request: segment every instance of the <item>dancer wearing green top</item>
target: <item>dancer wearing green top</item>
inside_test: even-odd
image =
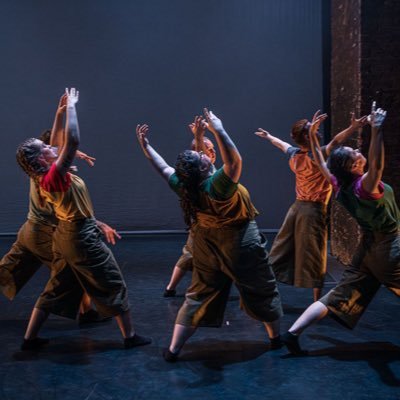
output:
[[[175,265],[169,282],[163,294],[164,297],[174,297],[176,294],[176,287],[185,275],[187,271],[192,271],[193,267],[193,258],[192,254],[193,250],[193,234],[191,230],[189,230],[189,234],[186,242],[182,250],[182,254]],[[206,126],[201,122],[203,117],[196,116],[193,122],[189,126],[190,129],[195,136],[191,144],[191,149],[197,151],[202,151],[210,158],[212,165],[212,171],[215,172],[216,151],[212,142],[210,139],[204,136]],[[203,132],[201,141],[196,139],[201,136],[197,134],[197,129],[201,129]]]
[[[252,317],[263,322],[270,338],[272,349],[280,348],[279,324],[282,313],[281,302],[274,275],[268,263],[268,254],[265,249],[266,241],[260,234],[254,219],[258,213],[251,202],[249,194],[244,186],[239,184],[242,167],[242,159],[235,145],[223,127],[221,120],[205,109],[205,114],[207,127],[214,136],[219,148],[224,166],[211,175],[211,161],[204,153],[188,150],[180,153],[174,169],[149,145],[147,125],[137,125],[137,137],[145,155],[178,195],[184,214],[184,220],[189,227],[195,225],[193,245],[193,270],[191,286],[187,289],[185,301],[178,313],[170,346],[164,352],[164,359],[169,362],[176,361],[179,353],[186,341],[195,331],[198,326],[220,326],[230,291],[231,283],[234,282],[240,294],[242,308]]]
[[[345,271],[338,285],[318,301],[310,305],[282,338],[291,353],[304,354],[299,344],[298,337],[308,326],[329,314],[346,327],[351,329],[355,326],[382,284],[398,296],[400,296],[400,213],[396,204],[392,188],[381,181],[384,165],[384,147],[381,127],[386,116],[386,112],[380,109],[376,110],[374,102],[371,114],[368,118],[371,126],[371,138],[368,156],[368,169],[365,173],[366,159],[360,152],[349,147],[340,147],[332,152],[326,165],[316,139],[316,132],[321,121],[319,117],[314,118],[310,131],[312,138],[312,150],[323,174],[333,185],[336,195],[336,200],[344,206],[356,220],[362,229],[362,239],[349,267]]]

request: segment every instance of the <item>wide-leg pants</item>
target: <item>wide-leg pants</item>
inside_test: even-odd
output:
[[[116,316],[129,309],[127,288],[120,269],[111,251],[101,239],[101,233],[94,219],[86,219],[75,222],[60,221],[53,236],[53,260],[52,275],[44,291],[40,296],[35,307],[67,317],[75,318],[81,302],[70,302],[71,297],[76,299],[86,291],[100,313],[105,316]],[[65,310],[69,303],[69,311],[62,314],[60,310]]]
[[[241,299],[241,306],[251,317],[264,322],[271,322],[280,318],[283,314],[279,293],[274,275],[268,263],[268,254],[266,250],[266,240],[260,235],[256,222],[251,221],[239,227],[219,228],[204,228],[197,226],[194,236],[193,249],[193,265],[192,282],[186,293],[185,301],[177,315],[176,323],[187,326],[220,326],[223,321],[223,317],[232,281],[237,286]]]
[[[7,254],[3,256],[0,262],[0,288],[3,294],[8,298],[12,300],[43,264],[50,268],[53,259],[52,244],[52,238],[54,227],[50,225],[40,224],[27,220],[19,230],[16,241],[12,246]]]
[[[270,254],[270,261],[277,280],[280,282],[298,287],[309,288],[322,288],[326,272],[327,256],[327,236],[326,205],[322,203],[296,200],[289,210],[272,246]]]
[[[319,301],[326,305],[331,312],[333,317],[339,322],[350,329],[354,328],[370,303],[375,296],[382,283],[396,295],[400,297],[400,232],[387,234],[381,233],[368,232],[364,233],[360,244],[353,258],[351,265],[346,268],[338,285],[321,298]]]

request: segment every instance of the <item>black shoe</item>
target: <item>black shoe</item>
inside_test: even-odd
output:
[[[299,342],[299,337],[289,332],[288,332],[281,336],[281,340],[283,343],[287,348],[291,354],[296,355],[303,356],[308,354],[308,352],[306,351],[301,349]]]
[[[270,345],[269,349],[272,350],[276,350],[281,349],[284,345],[284,344],[281,339],[281,337],[279,334],[277,337],[270,339]]]
[[[21,349],[22,351],[31,350],[36,350],[49,343],[49,339],[36,337],[38,338],[30,339],[24,339],[22,345],[21,344]]]
[[[175,362],[179,359],[178,358],[179,353],[173,353],[167,348],[163,350],[163,357],[166,362],[174,363]]]
[[[92,309],[85,313],[80,313],[78,318],[79,324],[80,325],[90,324],[95,323],[101,323],[109,321],[113,318],[111,317],[104,317],[96,311]]]
[[[152,343],[152,339],[147,337],[140,336],[136,334],[133,337],[124,339],[124,345],[125,349],[129,349],[135,347],[147,345]]]
[[[163,297],[175,297],[176,295],[176,290],[174,289],[165,289],[164,294],[163,292]]]

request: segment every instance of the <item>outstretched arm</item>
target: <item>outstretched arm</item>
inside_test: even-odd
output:
[[[66,89],[66,117],[65,136],[64,143],[56,163],[57,168],[61,175],[66,175],[74,159],[80,140],[79,128],[76,109],[76,104],[79,98],[79,92],[74,88],[69,89],[71,90]]]
[[[66,110],[67,98],[67,94],[65,93],[61,96],[56,112],[55,117],[52,128],[50,138],[50,145],[57,147],[60,149],[62,148],[64,140],[64,134],[63,123],[64,115]]]
[[[319,139],[317,133],[320,125],[328,116],[325,114],[320,115],[318,110],[314,115],[309,130],[309,135],[311,150],[315,161],[318,167],[325,178],[330,184],[332,180],[332,175],[329,170],[327,166],[319,143]]]
[[[377,193],[380,180],[381,180],[384,168],[384,149],[383,134],[381,128],[386,116],[386,111],[379,108],[376,111],[376,102],[373,102],[372,107],[371,114],[369,117],[369,122],[371,126],[371,137],[368,156],[368,171],[363,175],[362,185],[364,190],[369,193]]]
[[[171,176],[176,170],[166,163],[166,162],[156,151],[149,143],[148,137],[147,137],[149,129],[148,125],[144,124],[145,125],[137,125],[136,130],[137,137],[144,154],[149,160],[154,167],[163,178],[168,181]]]
[[[261,128],[258,128],[258,131],[254,134],[264,139],[266,139],[270,141],[274,146],[281,150],[285,153],[287,152],[288,148],[293,147],[288,143],[272,135],[267,131]]]
[[[224,171],[226,175],[230,177],[233,182],[238,182],[241,174],[242,168],[242,159],[238,150],[226,131],[225,130],[222,124],[222,121],[210,111],[205,108],[204,113],[206,120],[208,124],[208,128],[213,134],[215,138],[219,148],[224,165],[223,166]]]
[[[351,119],[350,126],[336,135],[328,144],[326,147],[326,152],[328,156],[334,148],[340,145],[346,141],[353,133],[367,124],[367,116],[364,116],[358,119],[354,118],[356,117],[353,111],[351,114]]]
[[[76,153],[76,157],[84,161],[86,161],[89,166],[93,167],[95,163],[96,160],[97,159],[79,150],[77,150]]]

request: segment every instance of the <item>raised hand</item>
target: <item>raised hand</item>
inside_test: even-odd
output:
[[[78,102],[79,98],[79,91],[78,91],[74,88],[69,88],[71,89],[66,88],[65,90],[65,94],[67,97],[67,106],[73,106]]]
[[[63,114],[65,112],[67,103],[67,95],[65,92],[60,98],[57,110],[57,114]]]
[[[368,117],[368,122],[371,126],[372,127],[376,128],[380,128],[382,125],[386,117],[386,111],[380,108],[376,109],[376,101],[373,101],[371,109],[371,113]]]
[[[194,120],[191,124],[187,125],[189,126],[189,128],[195,137],[198,135],[204,135],[206,130],[207,128],[208,130],[208,124],[206,121],[202,116],[195,116]]]
[[[325,113],[323,114],[322,115],[320,110],[317,110],[312,119],[309,129],[309,135],[312,136],[316,136],[317,134],[317,132],[321,124],[324,120],[328,118],[328,115]]]
[[[257,132],[253,133],[256,135],[260,137],[265,139],[269,139],[271,135],[270,134],[269,132],[261,128],[258,128]]]
[[[208,109],[204,107],[204,115],[208,124],[208,128],[211,132],[216,133],[219,131],[224,131],[223,127],[222,122],[212,111],[208,111]]]
[[[368,116],[363,116],[358,119],[355,118],[355,113],[353,112],[351,112],[351,126],[353,130],[359,129],[366,125],[368,122]]]
[[[147,124],[143,124],[143,125],[138,124],[136,128],[136,130],[137,138],[143,150],[145,150],[147,146],[149,143],[149,141],[147,137],[149,131],[149,127]]]
[[[89,166],[93,167],[95,163],[96,159],[96,158],[90,156],[85,153],[82,152],[78,150],[76,152],[76,157],[81,159],[82,160],[86,161],[89,165]]]

